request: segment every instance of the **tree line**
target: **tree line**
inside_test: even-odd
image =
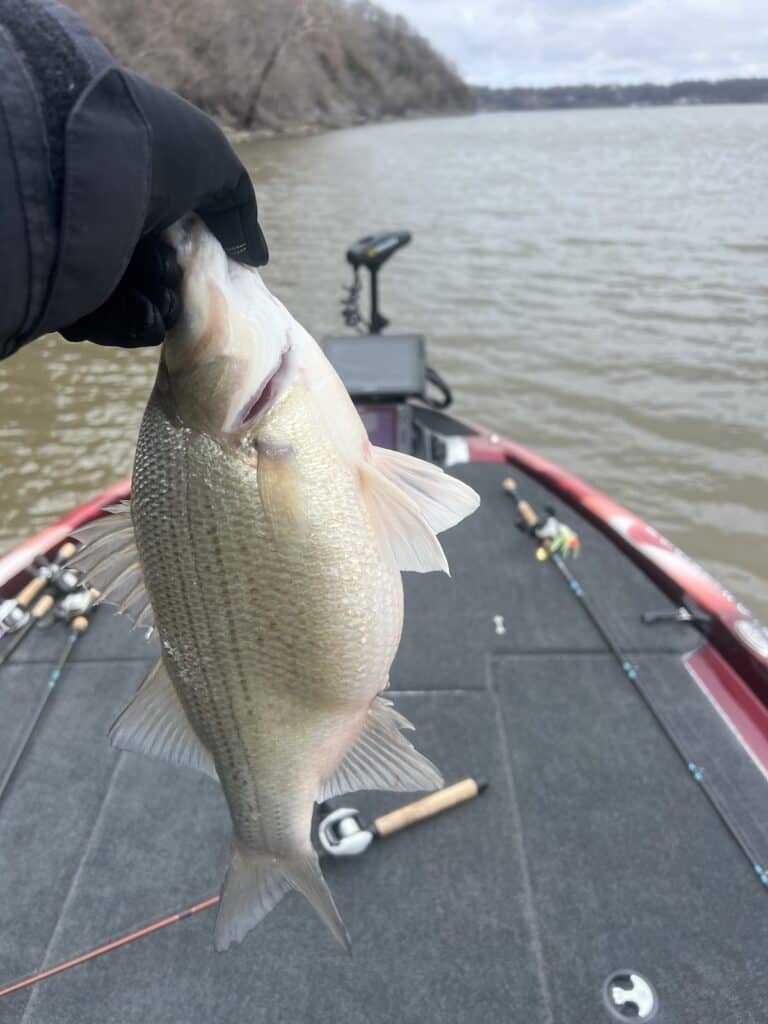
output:
[[[713,103],[757,103],[768,102],[768,79],[761,78],[729,79],[717,81],[697,80],[676,82],[668,85],[645,84],[627,85],[590,85],[537,88],[518,87],[512,88],[475,87],[474,94],[478,108],[482,110],[519,110],[662,105],[679,105]]]
[[[298,125],[330,127],[410,114],[474,109],[472,91],[443,57],[400,16],[393,15],[366,0],[165,0],[68,0],[120,63],[177,92],[232,128],[285,130]]]

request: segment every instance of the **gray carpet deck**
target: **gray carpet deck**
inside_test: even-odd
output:
[[[406,575],[406,631],[393,675],[396,703],[417,725],[417,746],[438,763],[449,780],[475,774],[491,780],[484,797],[373,847],[357,860],[325,862],[325,872],[353,939],[353,956],[345,958],[298,895],[290,895],[244,943],[219,956],[212,950],[212,910],[0,1001],[1,1024],[104,1024],[220,1022],[512,1022],[516,1024],[608,1024],[599,993],[609,972],[630,967],[647,975],[661,996],[661,1021],[677,1024],[763,1024],[768,1017],[768,983],[761,965],[768,936],[768,898],[734,840],[552,566],[535,562],[532,541],[514,528],[514,507],[499,489],[503,467],[477,464],[455,471],[484,495],[480,513],[444,537],[453,577]],[[64,675],[0,809],[0,985],[61,961],[217,892],[229,843],[226,808],[216,785],[205,777],[110,749],[105,733],[151,664],[156,652],[107,609],[100,609]],[[562,516],[581,532],[583,550],[576,572],[640,667],[643,682],[699,762],[708,764],[724,800],[758,845],[765,841],[767,785],[682,667],[680,655],[702,642],[696,630],[675,624],[646,627],[639,615],[670,605],[665,596],[598,533],[562,508]],[[59,626],[37,634],[0,671],[0,763],[24,726],[64,640]],[[341,801],[373,816],[404,801],[397,795],[356,794]],[[521,493],[540,508],[550,496],[516,472]]]

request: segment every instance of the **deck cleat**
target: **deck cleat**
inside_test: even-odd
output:
[[[607,978],[603,987],[603,996],[606,1007],[613,1018],[620,1021],[628,1020],[643,1021],[650,1021],[656,1017],[658,1010],[658,998],[652,985],[641,975],[634,970],[617,971]]]

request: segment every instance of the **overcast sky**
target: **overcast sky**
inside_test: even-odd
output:
[[[383,7],[402,14],[445,55],[455,63],[464,77],[473,83],[493,85],[542,85],[652,81],[661,83],[686,78],[706,78],[768,76],[768,0],[470,0],[379,0]]]

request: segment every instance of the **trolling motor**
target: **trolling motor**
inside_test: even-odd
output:
[[[347,326],[359,328],[362,323],[370,334],[380,334],[385,327],[389,325],[389,320],[380,313],[378,302],[378,273],[382,265],[397,251],[411,242],[411,233],[403,230],[381,233],[364,237],[349,248],[346,254],[347,262],[353,267],[353,282],[348,288],[348,294],[342,302],[342,315]],[[359,299],[362,288],[359,274],[362,267],[366,268],[370,275],[370,314],[367,323],[363,318],[359,305]]]
[[[411,241],[411,232],[400,230],[367,235],[347,249],[346,258],[353,271],[353,279],[341,304],[344,323],[358,332],[355,336],[327,336],[322,339],[321,346],[359,409],[372,443],[404,452],[430,454],[426,441],[415,440],[416,431],[409,399],[415,399],[435,409],[445,409],[453,401],[450,389],[437,372],[427,364],[426,341],[423,335],[414,333],[383,335],[383,330],[390,324],[379,308],[378,272],[388,259]],[[362,288],[361,272],[364,268],[370,274],[370,313],[366,319],[360,307]],[[427,394],[429,384],[439,393]]]

